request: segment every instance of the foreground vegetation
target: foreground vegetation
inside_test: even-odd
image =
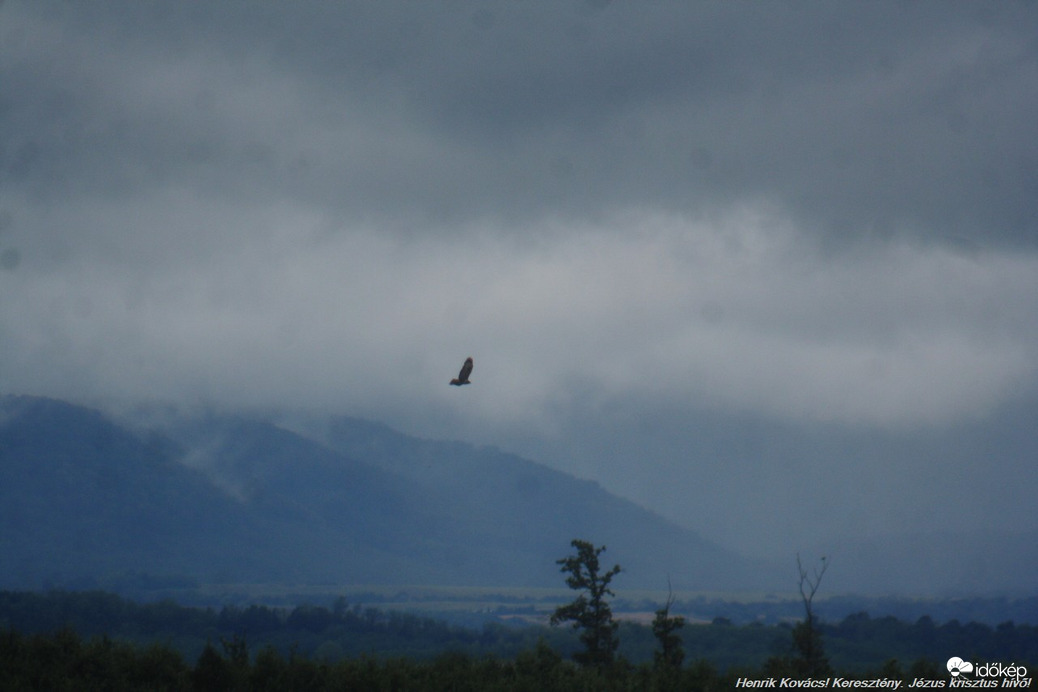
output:
[[[720,618],[712,624],[686,625],[678,631],[685,656],[682,666],[668,666],[653,657],[659,646],[650,627],[621,623],[618,654],[609,667],[579,666],[572,659],[582,648],[576,631],[566,628],[488,624],[479,629],[465,628],[411,614],[386,612],[338,601],[329,607],[306,605],[293,608],[186,608],[169,601],[141,605],[104,592],[54,593],[0,592],[0,689],[259,689],[561,689],[729,689],[737,678],[796,674],[791,626],[735,625]],[[926,617],[911,623],[859,614],[819,627],[831,667],[840,674],[864,678],[882,676],[906,680],[945,677],[944,662],[953,654],[970,660],[1011,661],[1031,667],[1038,662],[1038,627],[1007,622],[996,627],[953,621],[939,624]]]
[[[475,658],[459,652],[447,652],[427,661],[403,658],[385,659],[363,656],[331,663],[290,654],[287,658],[268,646],[251,659],[243,640],[223,641],[221,650],[208,644],[193,667],[169,647],[154,645],[142,649],[103,638],[83,642],[71,630],[63,630],[54,635],[25,637],[9,631],[0,642],[0,685],[5,689],[81,690],[86,689],[127,690],[412,690],[513,690],[664,689],[678,684],[684,689],[700,689],[723,684],[711,667],[703,665],[664,676],[647,666],[635,667],[617,664],[608,669],[582,668],[566,661],[543,643],[509,661],[491,657]]]

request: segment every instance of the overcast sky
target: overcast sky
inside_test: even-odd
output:
[[[789,551],[841,532],[1038,529],[1038,434],[1032,432],[1038,402],[1038,5],[1027,2],[382,2],[60,2],[8,0],[0,6],[0,390],[118,406],[144,401],[357,415],[421,436],[495,445],[599,482],[740,551]],[[470,388],[446,386],[469,355],[476,360]]]

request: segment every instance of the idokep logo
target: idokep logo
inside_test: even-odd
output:
[[[958,657],[953,657],[948,660],[946,665],[947,669],[952,676],[956,677],[963,673],[971,673],[975,670],[973,664]]]
[[[1025,682],[1030,686],[1030,679],[1024,680],[1028,674],[1027,668],[1013,663],[1006,665],[999,663],[983,663],[975,665],[958,657],[952,657],[947,662],[946,666],[953,679],[967,673],[978,679],[989,678],[1005,678],[1009,680],[1004,681],[1003,686],[1016,686],[1010,684],[1016,682]]]

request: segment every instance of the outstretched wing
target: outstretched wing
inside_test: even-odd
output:
[[[462,382],[467,382],[472,371],[473,367],[473,359],[470,357],[465,360],[465,361],[460,371],[458,379]]]

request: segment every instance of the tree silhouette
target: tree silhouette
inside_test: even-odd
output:
[[[620,566],[616,565],[606,573],[600,573],[599,556],[607,547],[595,548],[590,542],[574,539],[570,545],[577,550],[577,554],[556,561],[561,567],[561,571],[569,574],[565,582],[571,589],[583,591],[572,603],[557,608],[549,620],[553,626],[566,621],[573,621],[573,628],[583,630],[580,638],[586,649],[574,655],[574,659],[582,665],[599,667],[611,665],[619,642],[616,635],[618,623],[613,620],[611,609],[605,597],[614,595],[608,586],[613,576],[621,572]]]
[[[655,618],[652,624],[652,630],[661,648],[654,653],[655,666],[660,669],[675,669],[681,667],[685,655],[682,645],[682,638],[675,632],[685,626],[685,619],[680,616],[670,616],[670,609],[673,604],[673,596],[668,578],[668,598],[663,608],[655,611]]]
[[[799,589],[805,609],[805,620],[795,626],[792,633],[794,647],[800,658],[793,660],[796,672],[808,677],[818,677],[826,675],[831,671],[828,660],[825,654],[816,617],[813,611],[812,602],[829,564],[825,556],[820,559],[821,566],[813,569],[810,573],[803,567],[799,553],[796,558],[799,577]]]

